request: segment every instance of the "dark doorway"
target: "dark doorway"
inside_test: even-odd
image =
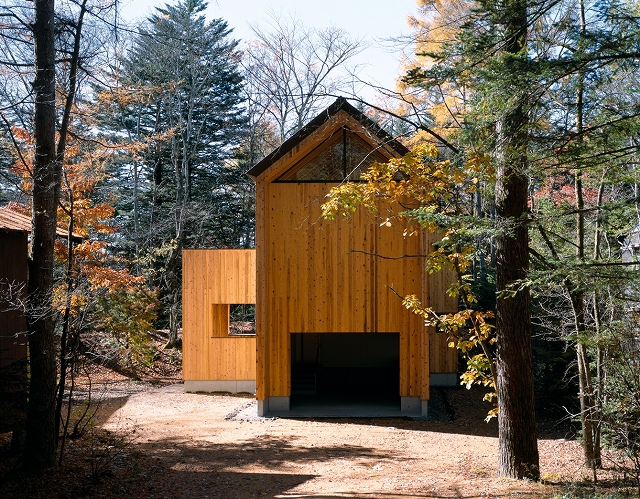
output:
[[[291,409],[312,405],[327,407],[342,407],[362,405],[400,408],[399,383],[399,333],[291,333]]]

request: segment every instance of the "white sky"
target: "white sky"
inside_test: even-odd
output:
[[[209,6],[206,12],[208,18],[223,18],[233,30],[233,37],[244,41],[254,37],[249,25],[260,27],[268,31],[269,12],[281,14],[283,18],[293,15],[302,21],[305,26],[320,28],[332,26],[344,29],[354,38],[363,39],[366,49],[353,61],[363,68],[359,72],[360,79],[388,88],[393,89],[395,80],[400,75],[400,63],[403,49],[411,55],[411,48],[389,40],[396,38],[406,37],[412,33],[406,21],[409,14],[415,14],[417,9],[415,0],[223,0],[209,0]],[[155,6],[163,6],[167,3],[175,3],[176,0],[122,0],[122,18],[131,21],[148,16]],[[363,98],[371,98],[374,92],[363,88],[360,92]]]

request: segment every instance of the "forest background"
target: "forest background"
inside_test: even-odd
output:
[[[636,3],[611,1],[419,2],[419,14],[410,18],[416,54],[395,87],[364,103],[356,94],[348,67],[363,45],[338,28],[312,29],[275,15],[268,29],[255,29],[255,39],[239,44],[223,19],[206,20],[202,0],[185,0],[159,8],[136,28],[121,24],[114,2],[40,0],[34,3],[17,1],[0,7],[2,44],[0,202],[34,217],[32,247],[54,240],[52,220],[76,236],[51,246],[52,264],[32,249],[31,267],[52,272],[31,272],[26,313],[29,321],[32,383],[30,401],[56,410],[29,409],[25,465],[51,465],[66,428],[61,410],[67,378],[81,355],[134,368],[154,361],[148,330],[168,329],[166,348],[179,347],[181,250],[195,247],[244,248],[254,246],[254,189],[245,172],[341,94],[414,151],[401,161],[375,167],[360,183],[344,183],[329,201],[327,217],[349,212],[377,196],[413,196],[422,207],[403,215],[416,225],[443,232],[446,237],[426,260],[431,270],[452,269],[457,277],[450,290],[460,301],[460,313],[438,317],[408,296],[406,305],[448,334],[465,362],[463,381],[488,386],[488,399],[496,398],[502,438],[503,475],[536,478],[535,418],[514,429],[510,424],[533,412],[533,382],[537,383],[538,406],[561,408],[578,421],[587,465],[595,470],[601,465],[600,449],[605,445],[626,454],[640,480],[640,371],[637,320],[637,253],[640,248],[637,169],[639,18]],[[52,131],[48,157],[41,151],[44,121]],[[524,364],[513,358],[509,348],[528,352]],[[525,456],[513,447],[519,441]]]

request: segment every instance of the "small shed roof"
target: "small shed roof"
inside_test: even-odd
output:
[[[19,232],[31,233],[32,227],[32,222],[31,218],[14,211],[6,207],[0,207],[0,230]],[[67,238],[68,236],[68,231],[61,228],[57,228],[56,233],[57,236]],[[81,236],[74,234],[73,239],[77,241],[82,240]]]
[[[410,151],[405,146],[391,136],[372,120],[363,113],[350,104],[345,98],[339,97],[326,110],[321,113],[248,171],[246,174],[255,179],[259,176],[298,145],[302,141],[323,125],[333,116],[342,111],[347,113],[356,120],[372,134],[387,146],[394,150],[399,156],[403,156]]]
[[[11,231],[25,232],[30,233],[32,227],[31,218],[28,217],[11,210],[3,206],[0,210],[0,229]]]

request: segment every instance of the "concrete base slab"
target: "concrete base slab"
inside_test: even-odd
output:
[[[247,393],[256,394],[256,380],[237,380],[237,393]]]
[[[222,392],[235,393],[250,393],[255,394],[256,388],[256,384],[255,380],[184,380],[184,390],[187,392]]]
[[[286,396],[273,396],[268,398],[269,407],[269,411],[274,412],[284,412],[290,410],[290,397]]]
[[[459,377],[457,373],[430,373],[430,386],[458,386],[459,382]]]
[[[258,416],[263,417],[267,416],[268,400],[258,400],[257,403],[258,404],[257,411]]]
[[[402,406],[401,397],[386,399],[370,399],[359,397],[348,397],[314,396],[296,395],[290,399],[286,397],[272,397],[263,401],[258,401],[258,415],[262,416],[290,418],[302,417],[339,418],[404,417],[421,418],[422,402],[419,397],[406,397]],[[288,410],[277,409],[276,407],[285,408],[287,401],[289,405]],[[288,401],[277,399],[289,399]]]
[[[413,397],[407,396],[401,396],[401,412],[416,412],[421,410],[421,402],[420,397],[414,396]]]
[[[423,417],[427,417],[428,415],[428,400],[422,400],[421,403],[421,416]]]
[[[286,396],[273,396],[267,398],[264,400],[258,400],[258,415],[262,417],[267,416],[284,415],[288,415],[290,408],[290,397]]]

